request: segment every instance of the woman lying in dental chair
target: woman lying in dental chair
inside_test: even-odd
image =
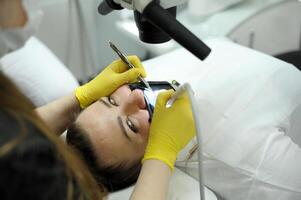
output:
[[[181,50],[146,63],[146,67],[150,74],[149,79],[155,80],[174,77],[182,82],[190,82],[194,90],[199,106],[203,133],[204,165],[205,184],[224,199],[301,199],[301,176],[298,175],[301,168],[300,151],[300,143],[296,139],[296,135],[301,132],[296,113],[301,112],[301,75],[299,71],[289,64],[236,45],[226,42],[220,41],[216,44],[212,43],[214,54],[203,64]],[[134,183],[139,173],[140,164],[147,142],[149,130],[149,113],[145,109],[146,105],[142,90],[131,90],[129,85],[123,85],[110,95],[102,98],[77,115],[74,123],[69,129],[67,135],[67,142],[80,150],[85,149],[84,156],[88,162],[92,160],[98,164],[92,167],[97,169],[95,176],[107,185],[110,190],[117,190]],[[177,158],[176,166],[194,177],[198,179],[197,158],[195,152],[197,148],[195,139],[193,139]],[[217,59],[231,61],[233,52],[226,52],[217,50],[222,43],[240,54],[235,56],[250,58],[240,62],[221,65]],[[156,63],[167,63],[172,59],[180,56],[185,59],[175,66],[161,68],[156,68]],[[193,66],[181,67],[190,59],[196,62]],[[183,77],[185,73],[190,75]],[[242,56],[245,52],[246,56]]]
[[[205,184],[219,195],[226,199],[301,199],[301,178],[298,174],[301,167],[299,142],[296,136],[301,130],[295,118],[300,110],[301,98],[301,74],[292,66],[270,57],[233,44],[227,41],[213,40],[207,43],[214,49],[212,56],[202,63],[182,49],[145,63],[149,80],[164,80],[175,79],[182,83],[187,82],[191,83],[198,99],[203,133],[204,167]],[[106,184],[112,190],[123,188],[135,182],[140,168],[140,162],[146,146],[149,126],[148,117],[142,92],[138,90],[131,91],[128,86],[124,85],[108,96],[100,99],[77,115],[74,124],[70,127],[67,137],[68,143],[78,148],[85,157],[88,163],[98,162],[92,168],[101,169],[97,178]],[[196,143],[193,139],[178,158],[176,165],[197,179],[197,160],[193,151]],[[159,68],[156,63],[168,63],[175,58],[181,58],[171,66]]]

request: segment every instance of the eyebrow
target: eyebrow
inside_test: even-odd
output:
[[[131,141],[131,140],[126,131],[124,125],[120,116],[117,117],[118,123],[123,133],[127,139]]]
[[[127,139],[131,141],[130,137],[128,135],[128,133],[127,133],[121,118],[122,117],[118,116],[117,119],[119,125],[121,129],[123,134],[124,134]],[[112,108],[112,106],[108,103],[102,99],[99,99],[99,101],[109,108]]]
[[[99,101],[109,108],[113,107],[108,103],[102,99],[99,99]]]

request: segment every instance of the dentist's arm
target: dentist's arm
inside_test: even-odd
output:
[[[27,20],[27,15],[23,7],[21,0],[0,0],[0,27],[3,28],[8,28],[23,27],[26,23],[28,19]]]
[[[132,69],[128,69],[127,65],[121,60],[117,60],[113,62],[108,66],[97,76],[92,80],[86,84],[77,88],[74,94],[70,94],[52,102],[46,105],[36,109],[36,111],[41,118],[48,126],[50,128],[57,133],[60,134],[67,128],[72,119],[72,113],[80,110],[80,108],[84,109],[85,108],[102,97],[107,96],[113,92],[122,85],[126,83],[132,82],[136,80],[139,75],[145,77],[146,73],[138,57],[136,56],[129,56],[128,59],[136,67]]]
[[[80,110],[79,102],[78,101],[73,93],[72,93],[68,95],[67,95],[47,104],[44,106],[40,107],[35,110],[40,117],[47,125],[50,129],[59,135],[63,133],[67,128],[71,122],[72,120],[72,114]]]
[[[166,104],[172,95],[174,91],[169,91],[160,94],[157,100],[150,130],[150,134],[148,144],[144,155],[142,168],[136,185],[131,197],[131,200],[154,200],[152,199],[161,200],[165,200],[167,195],[169,184],[169,180],[174,169],[174,164],[177,156],[181,149],[183,149],[192,138],[195,135],[193,118],[188,97],[185,95],[176,100],[170,108],[166,108]]]
[[[144,161],[138,180],[135,186],[134,192],[132,193],[131,200],[142,200],[140,199],[147,200],[165,200],[166,198],[169,186],[169,181],[172,174],[170,167],[163,162],[159,160],[154,159],[150,159],[145,161]]]

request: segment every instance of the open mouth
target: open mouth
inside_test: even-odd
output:
[[[150,81],[148,82],[152,89],[153,90],[151,90],[145,86],[142,82],[137,82],[129,84],[129,87],[132,91],[136,89],[142,90],[146,107],[147,110],[149,114],[149,121],[151,121],[153,114],[157,98],[159,93],[163,91],[171,89],[176,90],[174,89],[178,86],[176,85],[170,84],[169,82],[163,81]]]

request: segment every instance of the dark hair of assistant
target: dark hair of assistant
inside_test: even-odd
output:
[[[97,182],[105,186],[109,192],[117,191],[123,189],[132,185],[137,181],[141,168],[141,161],[139,160],[135,161],[131,161],[127,163],[121,163],[115,166],[103,166],[97,161],[95,153],[94,153],[92,144],[88,136],[82,128],[74,122],[68,129],[66,137],[67,144],[71,146],[75,149],[85,162],[89,168]],[[101,155],[97,155],[98,161],[101,160]]]
[[[18,89],[13,83],[0,72],[0,170],[0,175],[1,179],[0,184],[1,199],[28,199],[32,200],[39,199],[54,199],[58,200],[63,199],[88,199],[92,200],[99,199],[103,199],[107,193],[103,186],[97,184],[95,180],[84,163],[76,155],[71,148],[66,145],[56,134],[49,130],[34,112],[34,106]]]

